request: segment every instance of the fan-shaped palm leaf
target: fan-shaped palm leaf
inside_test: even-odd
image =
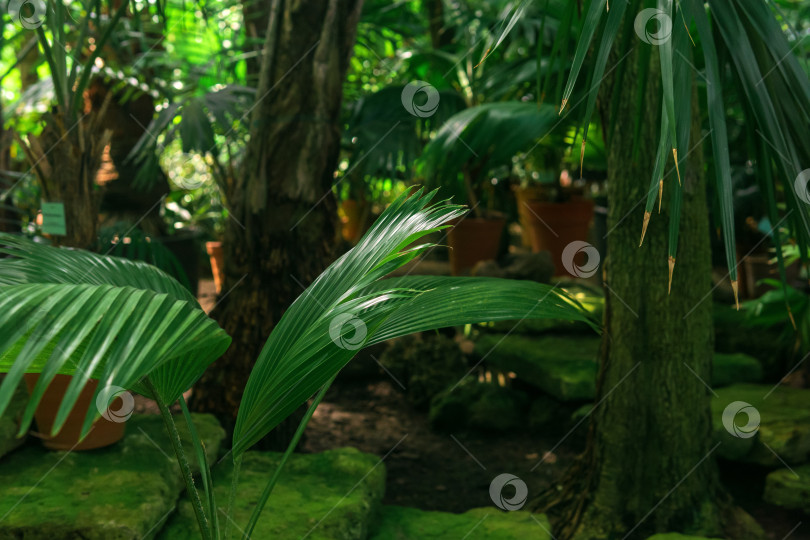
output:
[[[423,330],[484,321],[531,318],[558,318],[587,321],[587,314],[574,302],[550,286],[537,283],[482,278],[410,277],[380,280],[432,245],[424,244],[408,248],[427,234],[447,226],[447,222],[465,213],[460,207],[442,203],[429,206],[433,194],[423,196],[421,190],[411,196],[403,195],[392,204],[357,245],[327,269],[291,306],[272,333],[253,369],[242,400],[234,433],[233,450],[236,458],[279,423],[339,371],[360,348],[385,340]]]
[[[511,167],[512,158],[520,152],[528,151],[547,136],[551,136],[552,129],[567,121],[559,119],[553,105],[539,105],[529,102],[497,102],[469,108],[451,117],[442,127],[423,152],[420,171],[430,184],[445,185],[457,178],[462,170],[478,171],[482,174],[499,166]],[[565,130],[561,128],[554,131],[561,137]]]
[[[27,429],[40,398],[55,375],[61,373],[74,375],[58,411],[52,433],[58,432],[88,379],[100,380],[94,398],[105,388],[116,386],[146,393],[139,381],[148,375],[163,401],[170,403],[177,399],[228,346],[231,340],[202,310],[190,292],[168,275],[145,263],[38,244],[19,237],[1,234],[0,252],[8,256],[0,260],[0,352],[0,372],[8,373],[0,387],[0,415],[24,373],[41,373],[23,417],[21,432]],[[91,408],[85,420],[83,434],[87,433],[94,419],[100,412]]]

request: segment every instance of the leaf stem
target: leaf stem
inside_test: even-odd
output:
[[[201,535],[204,540],[211,540],[211,536],[208,521],[205,515],[199,493],[194,484],[193,476],[181,442],[177,428],[172,415],[168,407],[159,394],[149,378],[144,378],[144,384],[151,394],[157,404],[163,418],[169,437],[177,458],[186,487],[194,509]]]
[[[335,375],[328,381],[323,386],[309,407],[301,421],[292,439],[284,453],[276,469],[264,489],[258,502],[251,515],[250,520],[246,528],[243,536],[243,540],[249,540],[254,528],[265,505],[288,459],[298,444],[304,432],[309,421],[337,375]]]
[[[242,459],[242,454],[234,458],[234,461],[232,473],[231,484],[226,513],[226,518],[224,528],[223,540],[228,540],[230,533],[230,527],[232,519],[230,516],[235,502],[239,474],[241,469]]]

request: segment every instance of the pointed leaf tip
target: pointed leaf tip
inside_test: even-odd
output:
[[[732,279],[731,284],[735,298],[736,310],[739,311],[740,307],[739,299],[738,294],[738,282],[737,280],[733,280]]]
[[[645,212],[641,237],[639,245],[640,248],[642,246],[643,242],[649,222],[650,221],[651,213],[649,212]]]
[[[668,261],[669,272],[668,291],[668,296],[671,292],[671,288],[674,269],[675,263],[675,258],[671,256],[669,256]]]
[[[678,178],[679,186],[682,185],[681,180],[679,169],[678,160],[678,156],[677,149],[673,147],[673,153],[675,164],[677,176]]]
[[[659,182],[659,191],[658,195],[659,199],[658,212],[660,215],[661,209],[662,200],[663,184],[663,178],[661,178]]]
[[[558,115],[562,115],[561,114],[567,104],[568,100],[569,99],[563,99],[561,105]]]

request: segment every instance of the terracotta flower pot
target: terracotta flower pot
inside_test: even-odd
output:
[[[112,445],[123,437],[125,429],[125,422],[132,410],[132,402],[127,403],[120,397],[116,397],[108,410],[108,416],[117,421],[111,421],[103,416],[96,420],[86,438],[77,444],[86,413],[90,407],[97,407],[92,398],[99,381],[90,379],[80,393],[78,399],[59,433],[54,436],[49,436],[58,410],[72,377],[68,375],[56,375],[46,390],[35,412],[35,421],[44,447],[55,450],[87,450]],[[25,374],[24,379],[30,395],[39,377],[39,374]]]
[[[463,275],[473,268],[478,261],[496,259],[501,238],[505,224],[505,220],[501,218],[465,218],[456,222],[449,231],[448,242],[450,249],[450,259],[451,271],[453,275]]]
[[[536,220],[527,206],[530,201],[541,200],[544,191],[541,187],[537,186],[522,187],[518,185],[513,185],[513,191],[515,196],[519,223],[521,227],[521,243],[524,248],[532,248],[532,222]]]
[[[587,199],[580,199],[562,203],[555,203],[535,201],[527,201],[531,220],[530,224],[532,235],[532,252],[539,252],[547,249],[551,254],[556,271],[556,275],[568,274],[562,262],[562,253],[566,246],[576,240],[587,241],[590,224],[593,217],[594,201]]]
[[[206,250],[209,256],[215,287],[218,295],[221,291],[224,278],[224,251],[221,242],[206,242]]]

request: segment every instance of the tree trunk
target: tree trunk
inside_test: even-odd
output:
[[[26,141],[19,140],[33,171],[41,185],[43,202],[63,202],[66,228],[66,234],[52,237],[53,244],[92,250],[96,244],[99,221],[98,217],[101,198],[101,191],[95,180],[102,161],[104,150],[110,140],[110,131],[100,128],[106,105],[102,105],[98,112],[92,112],[78,119],[72,119],[55,108],[44,116],[44,127],[39,137],[29,133]]]
[[[709,225],[697,100],[694,96],[690,147],[679,150],[681,158],[688,154],[688,163],[680,169],[683,186],[679,246],[670,295],[668,291],[668,236],[670,191],[678,182],[671,158],[668,165],[661,214],[653,213],[642,247],[638,247],[646,198],[660,130],[657,113],[644,121],[638,142],[633,137],[639,90],[634,82],[638,77],[638,44],[629,57],[622,80],[607,80],[602,95],[620,92],[612,132],[606,134],[608,153],[608,256],[604,263],[606,306],[597,399],[585,454],[569,472],[561,497],[544,501],[563,538],[646,538],[658,532],[680,532],[710,536],[721,534],[726,522],[739,518],[720,486],[715,461],[709,388],[713,343]],[[661,111],[661,92],[658,53],[654,50],[642,111]],[[601,111],[608,114],[611,100],[606,99]],[[634,158],[634,143],[640,146]]]
[[[225,255],[225,279],[220,300],[212,314],[234,340],[226,355],[209,368],[195,390],[194,409],[216,413],[228,427],[232,427],[249,373],[271,330],[295,298],[329,264],[336,236],[336,206],[330,190],[339,152],[340,134],[339,117],[343,84],[353,46],[362,0],[280,0],[272,3],[250,133],[242,174],[224,186],[232,218],[227,221],[224,243]],[[287,438],[280,433],[279,444]]]

